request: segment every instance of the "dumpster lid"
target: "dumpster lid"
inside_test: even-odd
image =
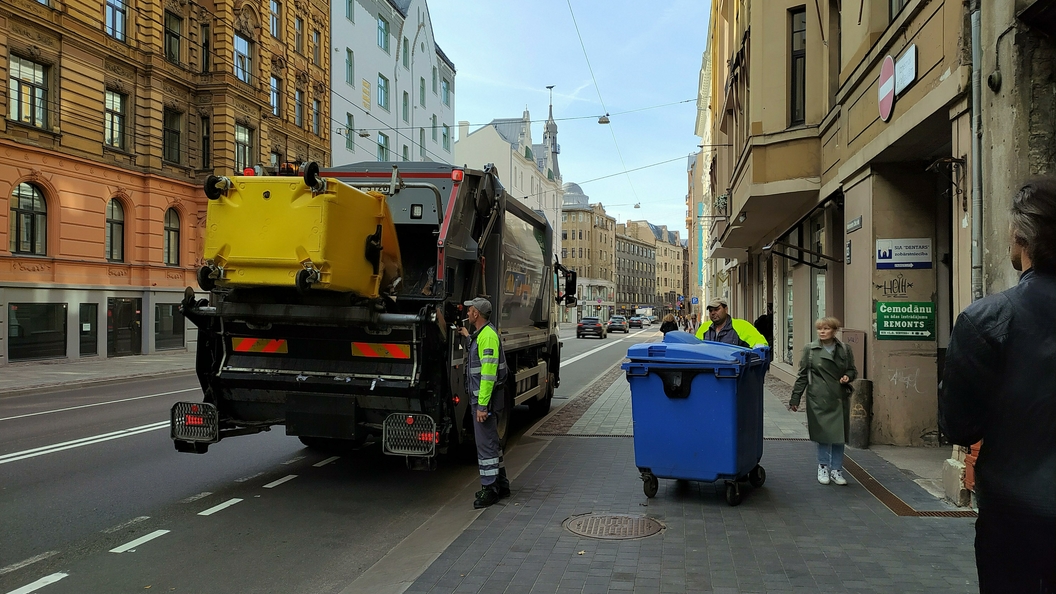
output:
[[[661,344],[647,343],[632,345],[628,350],[627,357],[633,362],[647,362],[661,364],[671,363],[698,366],[742,366],[757,361],[763,362],[765,358],[760,351],[738,346],[715,342],[699,341],[695,343],[667,342]]]

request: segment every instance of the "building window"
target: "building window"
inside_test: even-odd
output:
[[[164,225],[164,243],[163,252],[164,264],[172,266],[178,266],[180,262],[179,254],[180,246],[180,220],[178,212],[174,208],[170,208],[165,212]]]
[[[426,102],[426,88],[425,81],[424,77],[420,77],[420,106],[425,108]]]
[[[405,122],[409,122],[409,93],[404,90],[402,97],[402,117]]]
[[[43,194],[36,186],[26,183],[20,183],[15,189],[10,200],[11,210],[9,221],[9,250],[14,254],[46,255],[46,235],[47,221],[46,204]]]
[[[180,60],[180,44],[181,40],[183,19],[170,12],[166,11],[164,25],[164,44],[166,59],[171,62],[179,64]]]
[[[209,72],[210,68],[210,44],[211,38],[210,25],[204,24],[200,26],[201,49],[201,72],[204,74]]]
[[[312,126],[312,132],[317,135],[321,135],[321,110],[322,112],[321,100],[315,98],[313,101]]]
[[[47,108],[48,96],[46,80],[47,68],[43,65],[15,55],[10,55],[9,107],[9,115],[10,119],[33,126],[43,128],[47,126]]]
[[[442,101],[444,105],[450,106],[450,84],[446,77],[442,79],[441,86],[441,93]]]
[[[404,144],[402,147],[402,151],[401,156],[403,161],[409,161],[409,149],[408,145]]]
[[[806,12],[804,7],[800,7],[790,12],[791,22],[791,43],[790,104],[790,120],[792,125],[805,123],[805,57],[806,35]]]
[[[890,20],[893,21],[896,17],[909,2],[909,0],[889,0],[890,4]]]
[[[295,103],[294,124],[299,128],[303,127],[304,123],[304,92],[300,90],[295,90]]]
[[[403,65],[405,69],[409,69],[409,43],[408,39],[404,36],[402,47],[402,59]]]
[[[241,35],[236,33],[234,37],[234,66],[236,77],[243,82],[249,84],[252,73],[252,56],[251,58],[252,45],[250,41]]]
[[[425,129],[420,127],[419,134],[419,149],[420,157],[424,159],[426,155],[425,140]]]
[[[119,41],[125,41],[126,36],[127,14],[127,8],[123,0],[107,0],[105,10],[105,31],[107,35]]]
[[[165,109],[163,113],[163,160],[179,164],[181,159],[182,114],[173,110]]]
[[[346,84],[354,86],[355,73],[354,68],[354,53],[350,48],[346,48],[346,59],[345,72]]]
[[[445,151],[451,151],[450,140],[450,129],[448,125],[443,125],[442,136],[442,145]]]
[[[313,30],[312,35],[313,47],[312,52],[313,50],[312,60],[314,65],[321,66],[321,33],[317,30]]]
[[[124,236],[124,216],[123,207],[117,199],[111,199],[108,203],[106,212],[105,229],[105,244],[104,248],[107,260],[114,262],[124,262],[123,242]]]
[[[353,22],[355,21],[354,16],[354,8],[356,0],[346,0],[345,6],[346,10],[346,17],[349,21]]]
[[[437,116],[433,113],[431,120],[432,126],[432,130],[431,135],[434,142],[437,140],[438,126],[437,120]]]
[[[156,304],[155,309],[155,346],[156,350],[178,349],[184,347],[184,317],[181,312],[178,304]]]
[[[303,54],[304,40],[304,20],[298,16],[295,20],[295,30],[294,49],[298,54]]]
[[[124,149],[124,133],[126,96],[117,92],[106,90],[105,95],[104,128],[104,141],[106,145],[119,149]]]
[[[387,111],[389,110],[389,96],[388,79],[380,74],[378,75],[377,92],[377,105]]]
[[[438,89],[438,72],[435,66],[432,69],[432,92],[437,95]]]
[[[270,102],[272,114],[275,116],[280,116],[281,88],[281,83],[280,79],[274,76],[270,76]]]
[[[354,115],[346,112],[346,149],[354,152],[355,148],[354,140],[356,133],[354,126]]]
[[[59,358],[66,357],[67,333],[67,303],[9,303],[8,352],[10,361],[50,358]]]
[[[278,39],[281,39],[281,3],[277,0],[270,0],[270,32],[272,36]]]
[[[210,118],[204,116],[200,118],[201,130],[201,140],[202,162],[201,168],[204,170],[211,168],[211,142],[210,138],[211,134],[211,122]]]
[[[235,128],[235,173],[240,176],[245,169],[252,166],[252,130],[246,126],[236,123]]]
[[[385,134],[379,132],[377,142],[377,157],[378,161],[389,161],[389,137]]]
[[[377,43],[380,48],[387,53],[390,51],[389,44],[389,24],[387,20],[380,16],[378,17],[377,38]]]

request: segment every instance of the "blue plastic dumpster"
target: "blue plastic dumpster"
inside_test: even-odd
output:
[[[642,477],[646,496],[655,497],[659,478],[712,482],[726,480],[726,502],[735,506],[742,501],[742,484],[746,481],[758,488],[765,482],[765,470],[759,465],[763,444],[763,379],[769,366],[769,348],[751,349],[678,336],[664,342],[633,345],[628,352],[629,362],[623,364],[631,391],[635,460]]]

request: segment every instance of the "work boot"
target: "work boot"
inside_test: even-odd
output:
[[[500,497],[497,488],[493,485],[485,486],[477,493],[473,505],[474,509],[482,509],[490,506],[498,502]]]
[[[497,492],[500,499],[511,497],[510,483],[507,477],[505,467],[499,468],[499,474],[495,485],[497,488]]]

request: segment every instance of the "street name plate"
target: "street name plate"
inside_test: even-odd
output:
[[[877,302],[876,318],[877,340],[935,340],[935,304],[931,302],[882,302]]]

